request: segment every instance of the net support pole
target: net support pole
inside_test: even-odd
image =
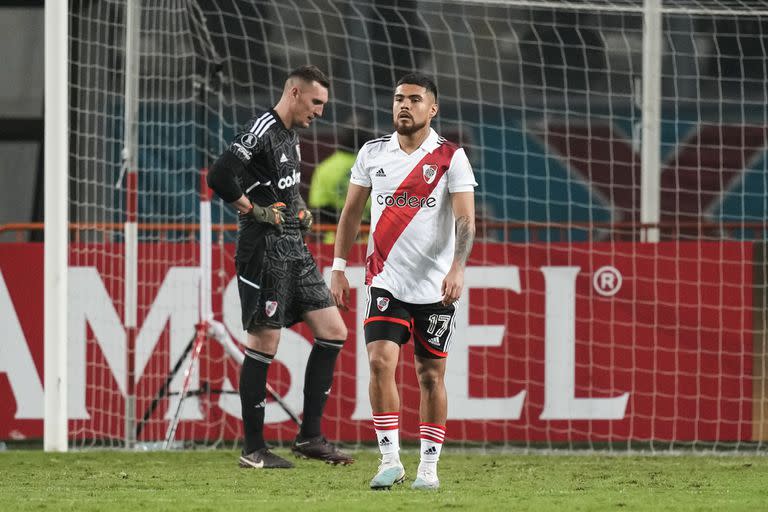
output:
[[[125,174],[125,184],[126,216],[124,228],[124,324],[126,331],[126,354],[127,360],[125,414],[125,448],[134,448],[136,441],[136,401],[135,350],[137,325],[138,267],[138,178],[137,174],[138,164],[138,111],[139,51],[139,36],[141,17],[140,0],[128,0],[126,7],[125,80],[124,146],[122,151],[123,167]]]
[[[199,320],[202,324],[206,324],[211,321],[213,317],[212,306],[212,236],[211,203],[212,192],[207,185],[207,169],[203,168],[200,174],[200,222],[199,226],[200,268],[199,304],[200,310]]]
[[[662,19],[661,0],[644,0],[642,80],[642,135],[641,158],[641,242],[658,242],[659,238],[661,165],[660,157],[661,92],[662,40]]]
[[[45,117],[44,170],[44,388],[44,451],[66,452],[68,448],[67,390],[68,386],[67,357],[68,230],[69,130],[68,110],[69,106],[68,47],[68,2],[49,1],[45,3],[44,21],[45,39],[44,67],[45,71],[44,92]]]

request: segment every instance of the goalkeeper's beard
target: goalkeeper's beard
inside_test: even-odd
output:
[[[405,136],[409,136],[417,132],[425,127],[427,123],[425,121],[420,124],[417,123],[411,119],[413,123],[409,125],[402,123],[400,123],[398,119],[395,123],[395,128],[397,133]]]

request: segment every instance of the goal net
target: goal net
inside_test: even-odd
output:
[[[142,0],[131,17],[125,1],[71,1],[70,144],[69,438],[73,447],[162,442],[182,398],[176,442],[232,445],[240,436],[237,359],[226,352],[224,340],[206,339],[185,393],[181,392],[197,324],[210,318],[222,323],[231,341],[244,342],[233,267],[235,213],[215,197],[211,203],[212,229],[204,229],[207,201],[199,177],[254,112],[275,105],[289,70],[311,62],[330,74],[333,86],[323,118],[301,133],[301,191],[307,198],[315,166],[340,148],[391,131],[392,86],[404,73],[418,69],[436,78],[440,108],[434,129],[466,148],[477,178],[477,240],[467,269],[454,348],[448,360],[449,439],[467,446],[669,448],[761,449],[768,432],[765,324],[766,145],[768,141],[768,9],[758,1],[594,2],[381,0],[355,1]],[[323,428],[327,437],[357,444],[373,440],[367,392],[368,373],[362,326],[364,244],[356,244],[348,270],[356,308],[343,315],[351,334],[340,358]],[[291,409],[301,412],[304,365],[313,340],[306,326],[284,331],[269,383]],[[403,402],[402,438],[418,440],[418,393],[411,342],[403,348],[398,376]],[[292,440],[297,428],[286,412],[271,399],[267,404],[266,437],[277,444]],[[328,271],[333,252],[323,231],[315,231],[307,240],[322,270]],[[317,205],[318,215],[332,229],[334,205]],[[214,238],[209,254],[199,249],[208,232]]]

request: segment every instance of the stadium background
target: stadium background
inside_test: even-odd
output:
[[[592,315],[577,326],[577,341],[590,355],[576,361],[583,395],[608,397],[622,394],[616,370],[626,360],[631,378],[671,374],[670,383],[632,389],[631,415],[617,422],[516,423],[498,419],[457,424],[466,441],[517,443],[599,442],[620,440],[742,443],[763,438],[754,413],[763,402],[762,381],[754,372],[763,355],[752,348],[762,346],[762,241],[766,216],[766,17],[695,14],[666,15],[661,87],[662,240],[657,250],[640,248],[639,126],[643,116],[637,101],[642,55],[642,15],[632,11],[499,5],[490,3],[411,1],[293,3],[148,1],[142,22],[138,169],[138,211],[143,222],[197,223],[199,169],[206,166],[254,108],[273,105],[283,76],[290,68],[311,60],[333,75],[332,100],[324,118],[302,136],[303,186],[306,193],[312,165],[335,148],[335,126],[344,126],[351,113],[368,118],[375,134],[389,132],[391,84],[403,73],[416,67],[436,76],[442,98],[437,130],[464,143],[477,173],[483,221],[509,224],[490,224],[473,255],[477,266],[519,266],[531,295],[483,290],[471,297],[472,322],[506,326],[501,350],[481,349],[472,395],[511,397],[519,387],[534,387],[531,415],[541,413],[544,325],[526,325],[528,315],[541,321],[546,297],[540,266],[581,265],[587,272],[626,260],[625,281],[637,287],[660,280],[678,285],[618,296],[615,305],[598,306],[589,275],[579,277],[577,293]],[[119,188],[124,131],[123,2],[71,2],[71,218],[77,222],[120,223],[125,215],[124,191]],[[9,243],[3,252],[3,276],[37,371],[41,374],[40,293],[31,293],[20,266],[41,258],[40,248]],[[72,247],[72,266],[97,268],[109,296],[120,311],[120,234],[84,229]],[[143,316],[150,312],[153,298],[170,266],[196,264],[185,230],[155,230],[141,235],[148,248]],[[90,443],[95,429],[117,444],[121,429],[118,384],[109,381],[110,369],[99,357],[94,333],[87,331],[88,361],[98,360],[88,382],[109,391],[88,395],[100,418],[77,432],[78,443]],[[1,220],[9,222],[41,221],[42,167],[31,158],[29,171],[20,174],[7,157],[2,176],[27,175],[26,187],[6,188]],[[182,436],[209,441],[236,438],[236,420],[214,422],[214,434],[204,425],[182,424]],[[20,418],[17,409],[6,408],[3,437],[36,437],[42,432],[41,420]],[[144,401],[167,372],[169,332],[158,333],[162,354],[149,365],[153,381],[146,383]],[[333,425],[347,440],[365,440],[366,426],[350,420]],[[19,137],[34,140],[35,115],[28,117],[30,129],[20,131],[19,114],[11,111],[3,122]],[[345,354],[340,379],[347,390],[359,377],[353,354]],[[623,348],[619,339],[594,335],[604,326],[631,334]],[[223,246],[214,267],[230,277],[228,246]],[[7,240],[40,240],[34,230],[1,235]],[[232,223],[233,214],[214,203],[214,222]],[[337,399],[334,415],[350,417],[348,396]],[[17,397],[19,392],[0,376],[2,396]],[[274,427],[279,440],[291,437],[288,423]],[[673,329],[667,347],[654,336],[665,329]],[[667,355],[677,356],[672,367],[659,370]],[[645,346],[641,330],[647,329],[656,344]],[[328,249],[317,246],[322,264],[328,264]],[[724,310],[712,326],[701,319]],[[647,413],[633,396],[645,397],[650,405]],[[644,368],[641,354],[658,356]],[[516,360],[527,369],[511,377]],[[158,415],[156,433],[162,435],[165,423]],[[640,310],[647,301],[652,304],[647,316]],[[214,350],[211,365],[224,358]],[[691,275],[682,267],[699,265]],[[629,1],[602,4],[633,6]],[[17,85],[16,94],[32,94]],[[662,318],[671,306],[673,319]],[[599,320],[602,306],[609,320]],[[217,375],[235,370],[222,366]]]

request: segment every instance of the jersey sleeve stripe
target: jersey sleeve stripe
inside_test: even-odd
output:
[[[367,141],[363,146],[379,142],[387,142],[391,139],[391,135],[386,135],[381,137]]]
[[[267,112],[266,112],[254,122],[254,124],[249,131],[252,133],[254,133],[268,120],[272,118],[272,117],[271,113]]]
[[[263,135],[272,125],[276,123],[276,119],[273,118],[268,122],[261,128],[255,133],[256,137],[259,137]]]

